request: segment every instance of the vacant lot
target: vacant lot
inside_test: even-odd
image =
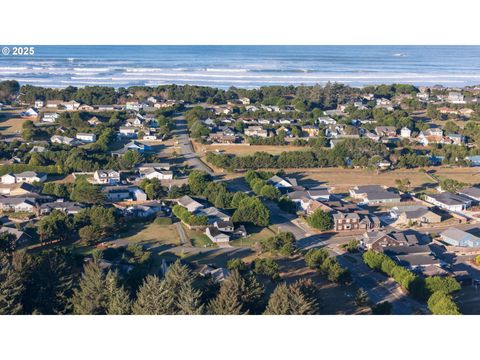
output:
[[[195,150],[200,156],[204,156],[206,152],[213,151],[217,151],[224,153],[240,155],[240,156],[252,154],[256,152],[266,152],[275,155],[277,155],[285,151],[290,151],[305,150],[305,147],[293,146],[289,145],[289,146],[260,145],[236,144],[229,144],[221,145],[217,144],[213,145],[205,145],[194,142],[194,146]]]
[[[2,111],[0,114],[0,133],[5,134],[14,134],[20,132],[22,129],[23,123],[28,120],[33,120],[31,119],[23,119],[19,117],[18,112],[12,111]]]
[[[176,229],[174,225],[159,225],[152,223],[147,225],[139,224],[133,224],[127,234],[126,234],[116,241],[121,245],[127,245],[133,243],[147,244],[150,245],[159,244],[179,245],[180,243],[179,237]]]

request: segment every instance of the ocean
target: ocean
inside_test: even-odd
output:
[[[155,86],[166,84],[188,84],[227,88],[231,86],[249,88],[272,85],[308,85],[338,82],[354,86],[397,83],[407,83],[419,86],[424,85],[464,86],[480,84],[480,46],[35,46],[35,55],[13,56],[11,50],[8,55],[0,55],[0,80],[16,79],[22,84],[51,87],[96,85],[122,87],[137,85]]]

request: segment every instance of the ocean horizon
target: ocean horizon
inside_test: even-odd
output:
[[[35,46],[35,54],[31,56],[0,55],[0,80],[16,80],[23,84],[47,87],[88,86],[96,85],[117,87],[140,86],[156,86],[168,84],[188,84],[225,88],[232,87],[253,88],[272,85],[310,85],[336,82],[354,86],[362,86],[397,83],[405,83],[418,86],[439,85],[458,87],[480,84],[480,46],[304,46],[300,45],[274,46],[194,46]]]

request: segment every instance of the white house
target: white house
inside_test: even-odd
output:
[[[80,140],[68,137],[67,136],[53,135],[50,140],[52,143],[65,144],[63,145],[76,146],[82,144],[82,143]]]
[[[113,185],[119,183],[120,181],[120,174],[118,171],[112,170],[98,170],[94,172],[94,181],[100,184],[109,184]]]
[[[32,108],[30,108],[20,114],[23,117],[29,117],[34,118],[38,117],[39,113],[34,109]]]
[[[129,110],[140,111],[142,107],[141,104],[137,101],[128,101],[130,102],[126,102],[126,107],[125,105],[126,110]]]
[[[131,127],[120,127],[119,132],[120,135],[124,137],[131,138],[136,138],[137,136],[138,129]]]
[[[44,113],[42,119],[43,122],[49,123],[53,123],[59,118],[59,114],[57,113]]]
[[[76,135],[76,139],[86,143],[91,143],[96,141],[96,135],[92,133],[77,133]]]
[[[44,101],[42,100],[35,100],[34,105],[35,108],[40,108],[44,107]]]
[[[447,192],[443,192],[445,193],[425,195],[425,201],[444,209],[455,212],[460,212],[465,210],[470,207],[472,203],[472,199],[466,196],[458,194],[454,194]]]
[[[332,118],[328,116],[318,117],[318,122],[319,124],[328,125],[334,125],[338,122]]]
[[[225,243],[229,242],[230,238],[231,237],[227,234],[223,233],[216,228],[217,227],[210,226],[206,228],[205,233],[210,240],[215,243]]]
[[[73,101],[65,102],[63,104],[67,111],[71,111],[78,110],[81,104],[77,102],[72,100]]]
[[[159,180],[169,180],[173,179],[173,173],[174,172],[165,170],[154,168],[150,168],[140,172],[142,178],[152,179],[155,178]]]
[[[43,173],[39,173],[32,171],[24,171],[26,172],[19,173],[14,175],[16,179],[16,183],[20,183],[25,182],[27,183],[42,182],[46,181],[47,177],[47,175]]]
[[[16,183],[16,179],[15,175],[11,174],[12,173],[8,173],[0,177],[0,180],[2,184],[14,184]]]
[[[408,128],[407,127],[403,127],[400,132],[400,136],[403,138],[409,138],[411,137],[411,133],[412,131]]]

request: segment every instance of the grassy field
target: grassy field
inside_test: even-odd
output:
[[[121,242],[129,244],[132,243],[153,244],[158,243],[158,244],[179,245],[180,241],[177,231],[174,225],[159,225],[153,223],[146,225],[140,224],[136,224],[132,225],[129,231],[125,236],[121,238]]]
[[[10,111],[2,111],[0,114],[0,134],[14,134],[18,132],[21,132],[24,121],[31,120],[33,119],[23,119],[18,116],[18,112]]]
[[[229,244],[236,247],[254,247],[260,240],[268,238],[274,236],[275,232],[269,228],[263,228],[261,229],[247,229],[247,237],[233,240]]]
[[[193,144],[196,152],[201,156],[205,156],[206,152],[213,151],[217,151],[224,153],[233,154],[241,156],[255,153],[256,152],[266,152],[275,155],[277,155],[285,151],[290,151],[305,150],[305,147],[296,146],[290,145],[286,146],[264,145],[247,145],[249,144],[221,145],[217,144],[211,145],[205,145],[194,142]]]
[[[307,187],[318,186],[325,186],[334,187],[334,192],[344,192],[353,186],[362,185],[371,185],[376,184],[395,187],[395,179],[409,179],[413,187],[431,187],[436,185],[433,179],[424,172],[418,169],[400,169],[384,172],[378,172],[366,169],[321,168],[311,168],[309,169],[285,169],[285,172],[298,180],[299,184]],[[454,168],[444,167],[433,167],[425,169],[428,171],[433,171],[436,176],[442,179],[447,178],[454,179],[469,184],[480,183],[479,169],[472,167],[458,167]],[[245,174],[234,174],[230,173],[225,176],[226,179],[242,178]],[[278,171],[278,169],[274,169],[271,171]]]
[[[208,247],[217,247],[217,245],[210,240],[203,232],[191,230],[184,226],[185,232],[187,236],[191,241],[191,242],[194,247],[199,247],[203,248]]]

